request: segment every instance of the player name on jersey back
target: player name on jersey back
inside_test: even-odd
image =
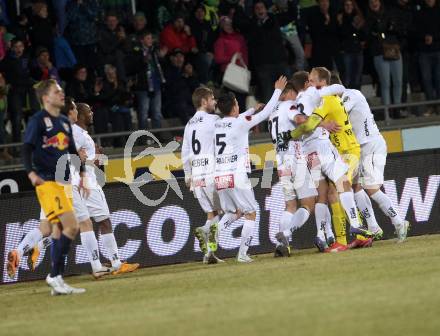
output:
[[[248,133],[243,124],[242,118],[226,117],[215,122],[215,153],[216,157],[215,168],[216,172],[250,172],[249,148],[248,141]]]
[[[201,177],[213,174],[215,165],[214,158],[214,125],[219,116],[202,111],[197,111],[193,117],[188,122],[185,128],[182,149],[182,159],[184,166],[185,174],[190,174],[194,178]]]

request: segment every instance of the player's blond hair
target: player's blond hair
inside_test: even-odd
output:
[[[52,79],[48,79],[39,82],[33,86],[37,98],[40,105],[43,105],[42,97],[48,94],[50,90],[51,87],[58,84],[56,80]]]
[[[315,72],[318,76],[318,78],[320,81],[325,80],[328,85],[330,82],[331,77],[331,73],[327,68],[323,67],[314,67],[311,72]]]
[[[208,100],[208,99],[214,95],[212,90],[210,88],[203,86],[201,86],[194,90],[194,91],[192,95],[192,101],[195,108],[197,108],[201,107],[202,103],[202,99]]]

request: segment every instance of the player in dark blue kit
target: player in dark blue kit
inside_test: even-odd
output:
[[[70,172],[69,165],[66,155],[78,155],[73,138],[71,125],[67,117],[59,113],[64,104],[65,95],[62,89],[55,80],[46,80],[39,83],[35,88],[37,96],[43,108],[30,118],[25,132],[23,150],[23,160],[26,171],[31,182],[35,187],[39,202],[49,222],[53,224],[53,243],[51,249],[51,271],[45,280],[51,288],[52,295],[84,293],[85,289],[72,287],[66,284],[62,277],[65,263],[71,244],[78,232],[78,224],[73,210],[71,185],[69,181]],[[8,272],[14,273],[19,264],[19,258],[12,250],[8,255]],[[80,170],[83,178],[85,165],[81,164]]]

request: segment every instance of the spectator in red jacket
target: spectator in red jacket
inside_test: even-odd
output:
[[[214,57],[215,61],[220,67],[221,73],[223,74],[235,53],[239,55],[236,63],[243,66],[242,61],[248,66],[248,49],[244,37],[239,33],[234,31],[232,21],[229,17],[225,16],[220,19],[220,32],[219,36],[214,44]],[[233,91],[239,104],[240,110],[246,110],[245,102],[246,98],[246,94],[244,94]]]
[[[241,56],[244,62],[248,65],[248,52],[246,43],[244,37],[239,33],[234,31],[232,24],[232,21],[229,17],[225,16],[220,19],[220,34],[216,41],[214,45],[214,54],[215,62],[219,64],[222,72],[224,72],[227,66],[230,62],[234,54],[237,53]],[[237,64],[241,65],[241,63],[237,61]]]
[[[195,38],[192,36],[190,27],[185,24],[184,16],[178,15],[174,18],[172,23],[168,24],[163,30],[160,35],[160,39],[161,49],[165,48],[170,52],[175,49],[179,49],[186,54],[190,53],[196,54],[198,51]]]

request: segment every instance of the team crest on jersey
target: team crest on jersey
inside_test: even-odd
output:
[[[296,105],[292,105],[290,108],[290,110],[296,110],[297,109]]]
[[[66,132],[69,132],[70,129],[68,124],[64,122],[62,124]]]
[[[53,127],[53,125],[51,119],[48,117],[44,117],[44,122],[46,126],[46,131],[50,131]]]
[[[349,99],[349,96],[345,96],[343,99],[343,103],[347,103],[345,102],[349,101],[350,97]]]
[[[251,121],[252,120],[252,116],[247,116],[245,117],[247,121]]]

